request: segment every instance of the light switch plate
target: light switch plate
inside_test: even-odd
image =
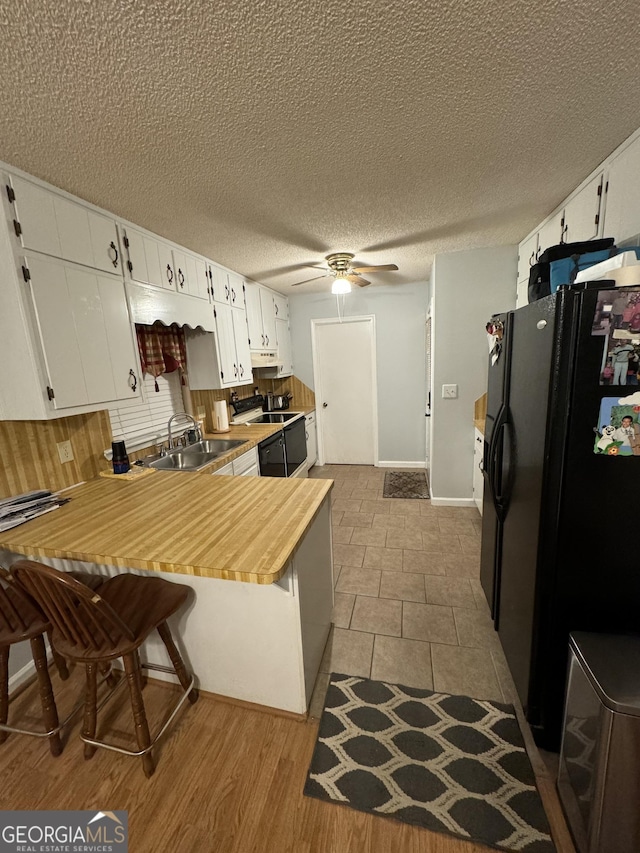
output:
[[[57,448],[59,457],[62,464],[67,463],[73,461],[74,457],[72,449],[71,442],[69,440],[57,443]]]
[[[457,384],[442,384],[442,398],[447,399],[456,399],[458,395],[458,388]]]

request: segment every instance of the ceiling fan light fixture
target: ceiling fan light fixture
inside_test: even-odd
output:
[[[332,285],[332,294],[345,294],[351,292],[351,283],[345,278],[341,277],[337,277],[334,281]]]

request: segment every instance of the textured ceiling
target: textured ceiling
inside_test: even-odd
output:
[[[274,0],[180,0],[120,2],[101,0],[0,0],[0,158],[281,291],[314,272],[298,265],[318,262],[330,251],[353,251],[362,264],[397,262],[400,272],[376,275],[375,282],[390,284],[425,279],[436,252],[518,241],[640,124],[640,23],[637,0],[536,0],[458,0],[389,2],[385,0]]]

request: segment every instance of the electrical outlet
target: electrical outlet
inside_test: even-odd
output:
[[[447,399],[456,399],[458,395],[458,388],[457,384],[443,384],[442,387],[442,398]]]
[[[57,448],[59,457],[61,463],[67,463],[73,461],[74,457],[72,449],[71,442],[69,440],[57,443]]]

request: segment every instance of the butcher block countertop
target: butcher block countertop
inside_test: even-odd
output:
[[[159,470],[152,475],[132,481],[98,478],[64,492],[72,500],[57,510],[0,534],[0,547],[31,557],[66,558],[94,563],[263,584],[270,584],[282,577],[295,550],[333,486],[333,481],[317,479],[204,476]]]

